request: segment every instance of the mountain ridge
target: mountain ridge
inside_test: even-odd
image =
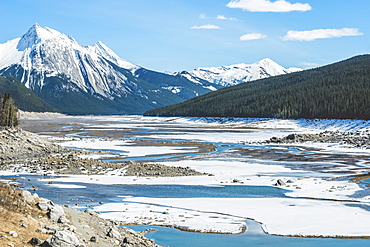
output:
[[[47,27],[42,27],[36,23],[23,35],[19,38],[14,39],[0,45],[0,75],[8,75],[15,78],[45,101],[62,112],[68,114],[141,114],[148,110],[181,102],[200,95],[216,90],[225,86],[190,74],[169,74],[153,71],[131,63],[121,58],[100,40],[92,46],[84,46],[80,44],[71,36]],[[266,72],[265,77],[275,74]],[[261,70],[269,70],[260,66]]]
[[[336,63],[313,69],[262,79],[249,83],[245,83],[223,88],[217,91],[200,96],[178,104],[147,111],[143,115],[160,116],[181,116],[204,117],[252,117],[285,118],[303,118],[364,119],[370,119],[370,55],[366,54],[341,61]]]
[[[286,69],[269,58],[265,58],[252,64],[247,64],[243,63],[226,66],[212,67],[199,67],[191,71],[184,71],[176,73],[189,78],[190,80],[189,75],[193,80],[202,79],[208,81],[214,84],[220,85],[224,87],[252,81],[273,76],[295,72],[302,71],[302,69],[298,68],[290,68]]]

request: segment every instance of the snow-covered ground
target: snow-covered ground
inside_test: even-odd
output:
[[[212,171],[215,176],[180,177],[170,178],[161,177],[155,178],[111,176],[90,176],[78,175],[55,179],[55,182],[115,184],[139,184],[158,185],[167,184],[180,185],[219,186],[233,185],[274,186],[278,178],[286,182],[286,186],[280,187],[292,191],[285,194],[292,198],[163,198],[141,197],[126,197],[121,195],[123,203],[109,203],[95,207],[94,209],[103,213],[103,217],[121,220],[126,223],[174,226],[182,229],[207,232],[239,233],[243,230],[247,217],[263,223],[266,233],[281,235],[294,235],[305,236],[309,235],[324,236],[357,236],[370,235],[370,212],[355,206],[366,205],[370,202],[370,197],[355,199],[359,202],[349,202],[345,200],[355,200],[347,197],[362,188],[354,182],[342,181],[331,181],[332,175],[324,175],[311,172],[293,170],[277,165],[246,164],[245,162],[208,160],[203,161],[186,161],[165,163],[166,165],[189,166],[199,171]],[[239,183],[232,183],[237,179]]]
[[[119,176],[121,171],[107,175],[75,175],[53,179],[56,187],[59,182],[78,183],[121,184],[176,185],[221,186],[233,185],[274,186],[279,178],[286,183],[278,188],[287,189],[286,197],[226,198],[163,198],[143,197],[128,197],[123,194],[117,195],[122,199],[122,203],[109,203],[97,206],[93,209],[102,212],[103,217],[121,220],[126,223],[173,226],[188,230],[210,232],[238,233],[244,230],[246,218],[261,222],[266,233],[281,235],[314,236],[370,236],[370,213],[367,209],[370,202],[370,196],[356,198],[350,197],[355,193],[365,189],[357,183],[345,179],[333,180],[339,176],[364,172],[368,169],[367,162],[362,160],[352,165],[343,166],[344,174],[336,174],[329,170],[325,172],[290,168],[284,164],[289,162],[272,162],[266,163],[242,157],[229,159],[226,151],[223,157],[214,157],[161,162],[166,165],[189,167],[201,172],[211,173],[215,176],[173,177],[131,177]],[[186,118],[161,118],[136,116],[120,117],[96,117],[90,128],[137,129],[148,131],[144,134],[138,134],[134,138],[168,139],[217,143],[236,143],[240,141],[250,141],[265,140],[275,136],[285,136],[291,133],[315,133],[327,130],[339,131],[358,130],[365,131],[370,129],[370,121],[354,120],[304,120],[246,119]],[[67,138],[63,145],[86,148],[119,150],[129,156],[142,156],[169,153],[192,152],[196,147],[167,146],[160,147],[148,146],[131,146],[129,141],[94,138]],[[364,159],[370,155],[370,150],[358,150],[331,145],[301,144],[300,146],[320,147],[322,153],[346,154],[351,152],[363,155]],[[356,171],[348,169],[362,168]],[[88,127],[83,131],[88,131]]]

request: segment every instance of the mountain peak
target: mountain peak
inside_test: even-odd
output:
[[[38,29],[39,28],[43,28],[37,23],[36,23],[30,28]]]
[[[269,58],[265,58],[255,63],[257,65],[263,67],[271,67],[271,66],[275,67],[279,66],[277,67],[283,67],[281,66],[271,59]]]
[[[74,40],[69,38],[65,35],[53,29],[46,27],[42,27],[37,23],[35,23],[21,38],[19,42],[18,48],[19,50],[23,50],[27,48],[27,47],[31,47],[44,41],[50,40],[53,39],[57,39],[66,40],[64,39]]]
[[[261,60],[256,63],[276,63],[276,62],[269,58],[265,58]]]
[[[42,27],[37,23],[35,23],[26,33],[23,37],[33,37],[44,38],[52,36],[56,34],[60,34],[58,31],[51,29],[47,27],[44,28]]]
[[[212,83],[217,84],[224,86],[228,86],[251,81],[272,76],[298,71],[299,69],[294,70],[286,69],[274,61],[268,58],[266,58],[251,64],[246,64],[244,63],[227,66],[215,67],[203,67],[187,72],[194,77],[205,80]]]

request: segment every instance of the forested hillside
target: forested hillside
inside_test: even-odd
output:
[[[34,93],[14,78],[10,76],[0,76],[0,95],[5,93],[10,95],[13,99],[16,106],[20,109],[25,111],[46,112],[46,111],[53,112],[57,111],[57,109],[53,107],[40,98]]]
[[[370,55],[360,55],[337,63],[314,69],[259,80],[230,87],[223,88],[178,104],[147,111],[144,115],[169,116],[202,116],[243,117],[266,117],[289,118],[349,118],[370,119]]]

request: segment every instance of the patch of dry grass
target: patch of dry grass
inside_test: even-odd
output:
[[[15,246],[33,246],[28,243],[32,237],[36,237],[42,240],[48,239],[49,235],[36,232],[37,228],[43,228],[38,225],[41,223],[47,223],[46,219],[39,217],[45,217],[45,213],[38,209],[35,204],[28,205],[20,194],[20,191],[16,187],[0,182],[0,237],[0,246],[8,246],[8,244],[12,244]],[[18,237],[14,237],[9,234],[10,231],[15,231],[18,235]]]

